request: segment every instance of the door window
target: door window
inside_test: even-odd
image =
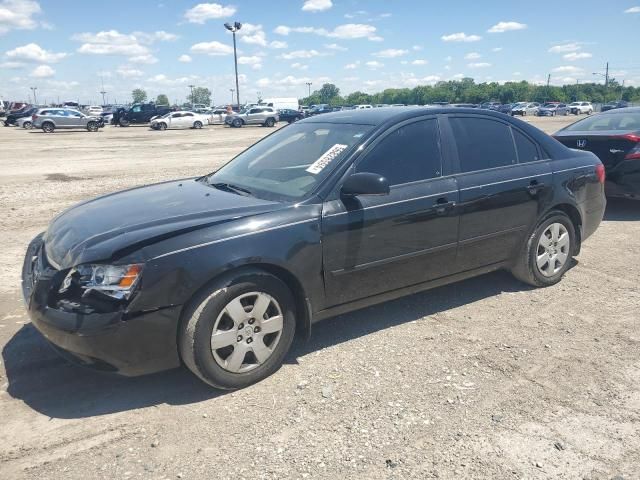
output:
[[[135,106],[132,108],[132,112],[137,113],[141,112],[142,110],[141,106],[137,105],[139,106]]]
[[[449,118],[457,148],[461,172],[468,172],[515,164],[517,160],[515,149],[509,126],[501,122],[485,118],[458,117]]]
[[[430,119],[415,122],[396,129],[386,136],[377,144],[373,148],[357,166],[357,171],[375,173],[383,176],[388,180],[390,185],[396,185],[428,179],[441,176],[442,172],[442,164],[438,124],[436,119]]]
[[[523,134],[516,129],[512,129],[515,142],[518,154],[519,163],[523,163],[535,161],[539,160],[540,158],[539,152],[536,144]]]

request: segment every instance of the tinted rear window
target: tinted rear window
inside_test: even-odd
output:
[[[516,129],[512,129],[513,134],[516,145],[518,156],[519,163],[522,163],[536,161],[540,159],[538,149],[535,143],[523,134]]]
[[[636,130],[640,130],[640,112],[617,112],[612,114],[597,115],[583,119],[567,127],[564,131],[603,131],[618,130],[623,131]]]
[[[457,147],[461,172],[475,171],[509,165],[517,163],[516,151],[509,127],[501,122],[483,118],[463,117],[449,118]]]

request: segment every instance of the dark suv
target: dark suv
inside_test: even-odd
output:
[[[561,280],[584,241],[598,228],[605,209],[603,165],[593,153],[569,149],[529,124],[488,110],[452,108],[350,110],[308,118],[278,130],[247,149],[217,171],[204,176],[136,188],[81,203],[54,218],[45,232],[32,240],[24,260],[22,287],[31,319],[48,340],[78,362],[105,370],[133,375],[179,366],[183,362],[206,383],[221,388],[241,388],[264,378],[279,368],[297,331],[307,336],[314,321],[498,269],[511,270],[518,279],[537,287],[551,286]]]
[[[164,115],[172,111],[172,107],[157,105],[151,103],[145,104],[133,104],[129,109],[121,108],[115,111],[113,115],[112,124],[124,127],[134,124],[142,124],[149,123],[153,117]]]
[[[21,118],[28,117],[32,116],[39,108],[28,106],[16,111],[14,111],[8,114],[4,121],[4,126],[8,127],[9,126],[15,125],[17,120]]]

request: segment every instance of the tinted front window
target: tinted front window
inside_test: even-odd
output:
[[[208,183],[228,183],[242,187],[261,197],[277,200],[294,200],[302,198],[314,190],[361,140],[372,127],[367,125],[319,123],[296,123],[279,130],[246,150],[215,173],[205,178]]]
[[[509,165],[516,163],[516,154],[513,141],[509,127],[501,122],[483,118],[460,117],[449,119],[457,147],[461,172],[467,172]]]
[[[606,114],[591,116],[577,122],[567,127],[564,131],[606,131],[617,130],[621,131],[632,130],[640,130],[640,112],[619,112],[621,113]]]
[[[540,158],[536,144],[523,134],[516,129],[512,129],[515,142],[518,154],[519,163],[523,163],[527,162],[536,161],[540,159]]]
[[[409,124],[395,130],[381,140],[357,167],[357,171],[376,173],[386,177],[390,185],[397,185],[437,177],[442,173],[438,125],[436,119],[430,119]]]

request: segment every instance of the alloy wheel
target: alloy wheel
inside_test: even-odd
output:
[[[211,349],[216,363],[225,370],[234,373],[242,373],[253,370],[266,362],[271,356],[281,338],[283,327],[283,314],[279,303],[271,296],[264,292],[249,292],[238,296],[229,302],[218,316],[214,325],[211,338]]]
[[[564,225],[560,223],[552,223],[544,230],[539,239],[536,254],[536,261],[537,267],[541,274],[547,277],[551,277],[561,271],[566,262],[569,257],[570,249],[570,237],[569,233]]]

